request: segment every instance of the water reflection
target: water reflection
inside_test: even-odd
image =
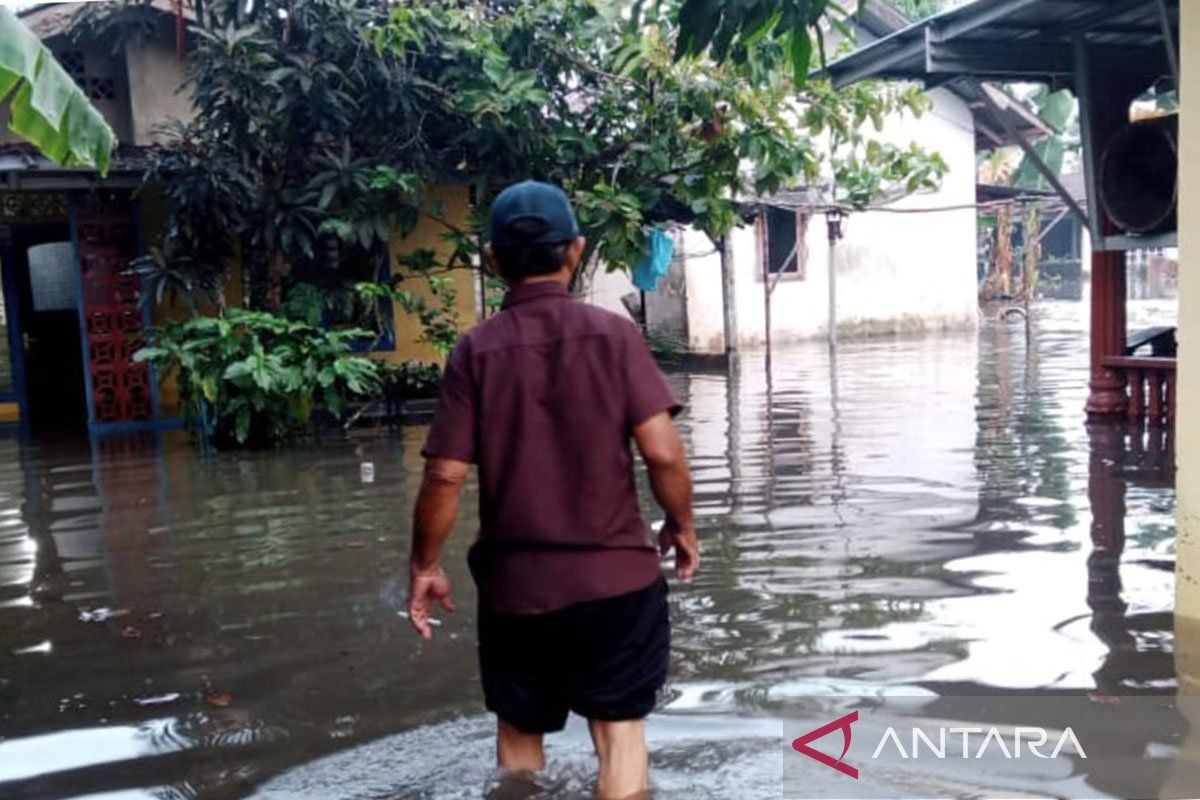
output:
[[[1031,346],[1019,326],[988,325],[979,335],[844,344],[835,362],[821,345],[777,352],[770,386],[756,357],[747,357],[733,375],[700,371],[671,377],[689,409],[682,423],[693,456],[707,561],[701,576],[672,594],[677,646],[666,704],[651,724],[659,797],[778,796],[778,726],[769,716],[812,694],[886,692],[902,686],[932,694],[1092,691],[1113,694],[1163,691],[1173,686],[1171,620],[1174,523],[1170,441],[1117,428],[1085,428],[1086,338],[1082,307],[1063,304],[1042,307]],[[419,476],[419,428],[390,434],[368,433],[305,450],[199,460],[181,439],[111,440],[92,450],[0,439],[0,762],[4,797],[62,797],[128,789],[159,797],[480,796],[489,783],[490,728],[479,701],[471,615],[448,616],[432,644],[418,643],[399,619],[411,493]],[[550,753],[560,766],[538,791],[553,797],[586,794],[590,771],[585,732],[575,725]],[[462,606],[473,600],[463,561],[472,521],[463,520],[448,553]],[[1140,312],[1160,325],[1162,308],[1134,304],[1132,327]],[[375,482],[361,481],[363,461],[375,464]]]

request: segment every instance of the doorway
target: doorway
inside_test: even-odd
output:
[[[23,412],[32,428],[39,433],[86,433],[88,417],[78,302],[78,285],[75,250],[67,223],[13,226],[11,242],[2,268],[12,273],[6,284],[10,291],[7,302],[15,306],[19,337],[13,337],[14,348],[20,346],[20,352],[12,355],[23,359],[24,390],[26,400]]]

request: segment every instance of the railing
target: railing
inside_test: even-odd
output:
[[[1103,359],[1103,365],[1117,373],[1125,383],[1127,399],[1127,414],[1130,420],[1146,420],[1152,425],[1173,425],[1176,406],[1176,359],[1163,357],[1111,356]]]

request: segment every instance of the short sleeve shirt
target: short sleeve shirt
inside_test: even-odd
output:
[[[657,555],[640,512],[634,479],[631,439],[635,426],[662,412],[677,413],[680,407],[653,358],[638,327],[622,316],[573,300],[565,286],[551,281],[520,284],[507,294],[501,312],[463,335],[448,359],[437,409],[423,452],[426,457],[443,457],[477,464],[480,489],[480,533],[469,560],[484,606],[501,613],[538,613],[645,588],[660,574]]]

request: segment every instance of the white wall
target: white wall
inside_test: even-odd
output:
[[[946,90],[933,91],[934,107],[917,121],[910,117],[889,120],[880,138],[905,146],[914,140],[941,154],[950,168],[939,191],[907,198],[893,205],[897,210],[965,206],[960,210],[925,213],[868,212],[854,215],[845,223],[846,235],[837,248],[839,334],[844,335],[882,335],[952,329],[969,329],[977,326],[976,245],[975,182],[974,119],[965,103]],[[824,217],[810,219],[805,242],[806,274],[803,280],[786,277],[778,282],[772,298],[773,342],[795,341],[826,336],[828,312],[828,244]],[[688,262],[689,345],[699,352],[719,352],[724,348],[719,259],[715,254]],[[732,234],[740,346],[753,347],[763,344],[764,302],[758,233],[751,226]],[[689,252],[704,249],[708,239],[695,232],[687,234],[684,249]]]
[[[627,294],[638,291],[626,273],[621,271],[613,272],[606,272],[602,264],[583,290],[583,298],[588,302],[627,317],[630,316],[623,303],[621,298]]]

